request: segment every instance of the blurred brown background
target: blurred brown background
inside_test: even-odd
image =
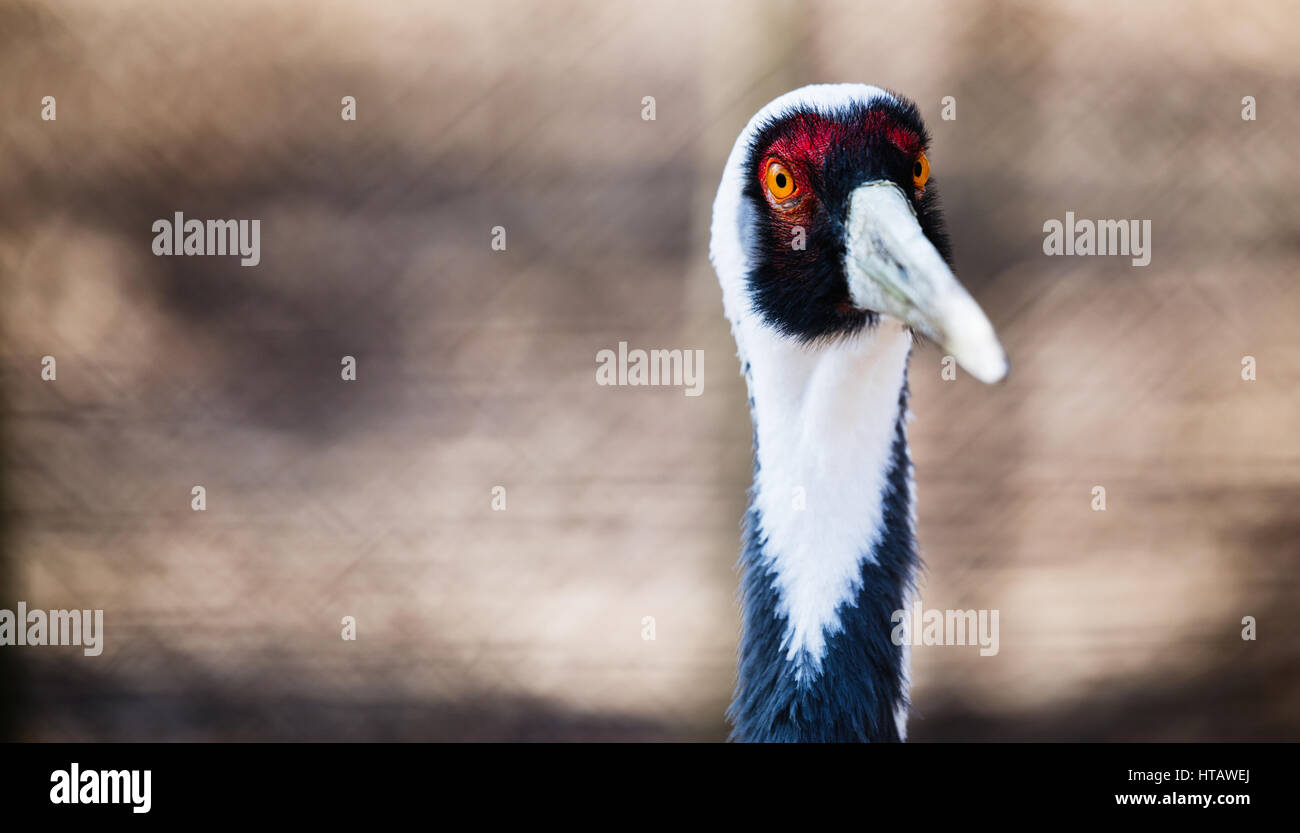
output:
[[[21,739],[721,739],[734,674],[736,553],[751,459],[745,393],[706,252],[710,205],[728,150],[749,115],[777,94],[816,80],[876,82],[916,99],[935,137],[932,159],[957,250],[957,271],[989,313],[1013,359],[1009,383],[942,382],[932,347],[913,356],[913,425],[926,608],[999,608],[1002,651],[916,649],[914,739],[1300,739],[1300,385],[1298,25],[1291,2],[559,3],[10,3],[0,6],[0,607],[104,608],[107,633],[102,657],[57,647],[0,649],[3,733]],[[190,218],[261,218],[262,265],[242,269],[233,257],[153,257],[151,223],[180,209]],[[1151,219],[1154,257],[1146,269],[1119,258],[1044,257],[1042,223],[1070,210],[1080,217]],[[595,354],[617,345],[705,349],[705,393],[595,385]],[[358,381],[339,380],[341,356],[358,357]],[[1108,488],[1108,512],[1091,511],[1092,486]],[[357,97],[357,122],[339,119],[343,95]],[[1239,638],[1244,615],[1258,617],[1258,641]],[[207,488],[208,511],[190,511],[193,485]],[[358,642],[339,639],[345,615],[358,618]],[[1241,380],[1241,356],[1257,358],[1258,381]],[[57,97],[57,122],[39,119],[44,95]],[[1258,121],[1241,120],[1242,96],[1256,96]],[[58,381],[39,378],[45,354],[57,357]],[[490,511],[494,485],[507,488],[508,510]],[[507,228],[507,252],[489,248],[495,225]],[[940,99],[955,96],[957,120],[940,120]],[[640,119],[644,95],[656,96],[657,120]],[[657,639],[642,640],[642,616],[655,616]]]

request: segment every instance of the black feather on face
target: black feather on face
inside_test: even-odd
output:
[[[856,309],[851,301],[844,263],[850,194],[859,186],[870,181],[891,181],[910,198],[923,232],[947,262],[952,262],[933,179],[918,189],[915,178],[921,164],[919,158],[929,147],[929,137],[915,105],[899,96],[894,100],[883,98],[829,112],[796,109],[773,118],[760,129],[749,149],[744,197],[752,210],[754,232],[749,242],[750,270],[747,281],[751,297],[766,323],[784,334],[806,342],[852,335],[876,322],[877,312]],[[794,194],[778,200],[765,180],[774,161],[797,183]]]

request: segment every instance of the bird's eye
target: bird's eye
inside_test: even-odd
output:
[[[927,158],[923,152],[918,154],[913,166],[913,177],[914,185],[918,190],[923,191],[930,174],[930,166]]]
[[[767,166],[764,181],[765,187],[774,199],[782,201],[791,197],[796,192],[796,183],[792,173],[778,161],[770,160]]]

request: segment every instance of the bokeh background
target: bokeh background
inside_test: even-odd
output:
[[[1299,9],[1291,2],[488,2],[5,2],[0,14],[0,607],[104,608],[108,635],[102,657],[71,648],[0,648],[0,734],[24,740],[433,739],[721,740],[734,673],[738,528],[750,475],[750,430],[743,386],[706,251],[710,204],[729,148],[748,116],[777,94],[812,81],[867,81],[916,99],[935,137],[932,159],[955,243],[957,272],[990,314],[1014,363],[1000,387],[940,380],[940,355],[929,347],[913,355],[913,426],[926,608],[999,608],[1002,649],[917,648],[912,735],[917,740],[1300,739],[1300,345],[1300,160]],[[1146,269],[1119,258],[1044,257],[1041,224],[1070,210],[1082,217],[1151,219],[1154,257]],[[595,353],[618,344],[705,350],[705,393],[595,385]],[[261,218],[263,261],[151,255],[152,222],[180,210],[194,218]],[[341,356],[358,358],[358,381],[340,381]],[[340,617],[357,617],[358,641],[340,640]],[[342,96],[357,97],[358,121],[339,119]],[[193,485],[207,488],[208,511],[190,511]],[[56,96],[58,121],[40,120],[42,96]],[[1107,487],[1108,511],[1091,511],[1093,486]],[[57,382],[39,378],[45,354],[57,357]],[[1242,356],[1257,358],[1258,380],[1241,380]],[[1258,640],[1240,639],[1245,615],[1258,618]],[[1258,120],[1241,120],[1244,95],[1257,98]],[[939,119],[942,97],[956,98],[957,120]],[[495,225],[507,228],[506,252],[489,247]],[[656,97],[657,120],[641,120],[644,95]],[[507,511],[490,509],[496,485],[507,488]],[[656,640],[642,639],[642,617],[655,617]]]

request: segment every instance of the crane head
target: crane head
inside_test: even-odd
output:
[[[951,271],[949,247],[928,157],[929,137],[915,104],[873,86],[844,84],[805,87],[774,100],[755,115],[735,143],[715,202],[711,255],[723,284],[729,317],[752,315],[781,334],[807,343],[853,335],[883,316],[891,316],[939,345],[976,378],[989,383],[1001,380],[1008,370],[1006,356],[987,317]]]

